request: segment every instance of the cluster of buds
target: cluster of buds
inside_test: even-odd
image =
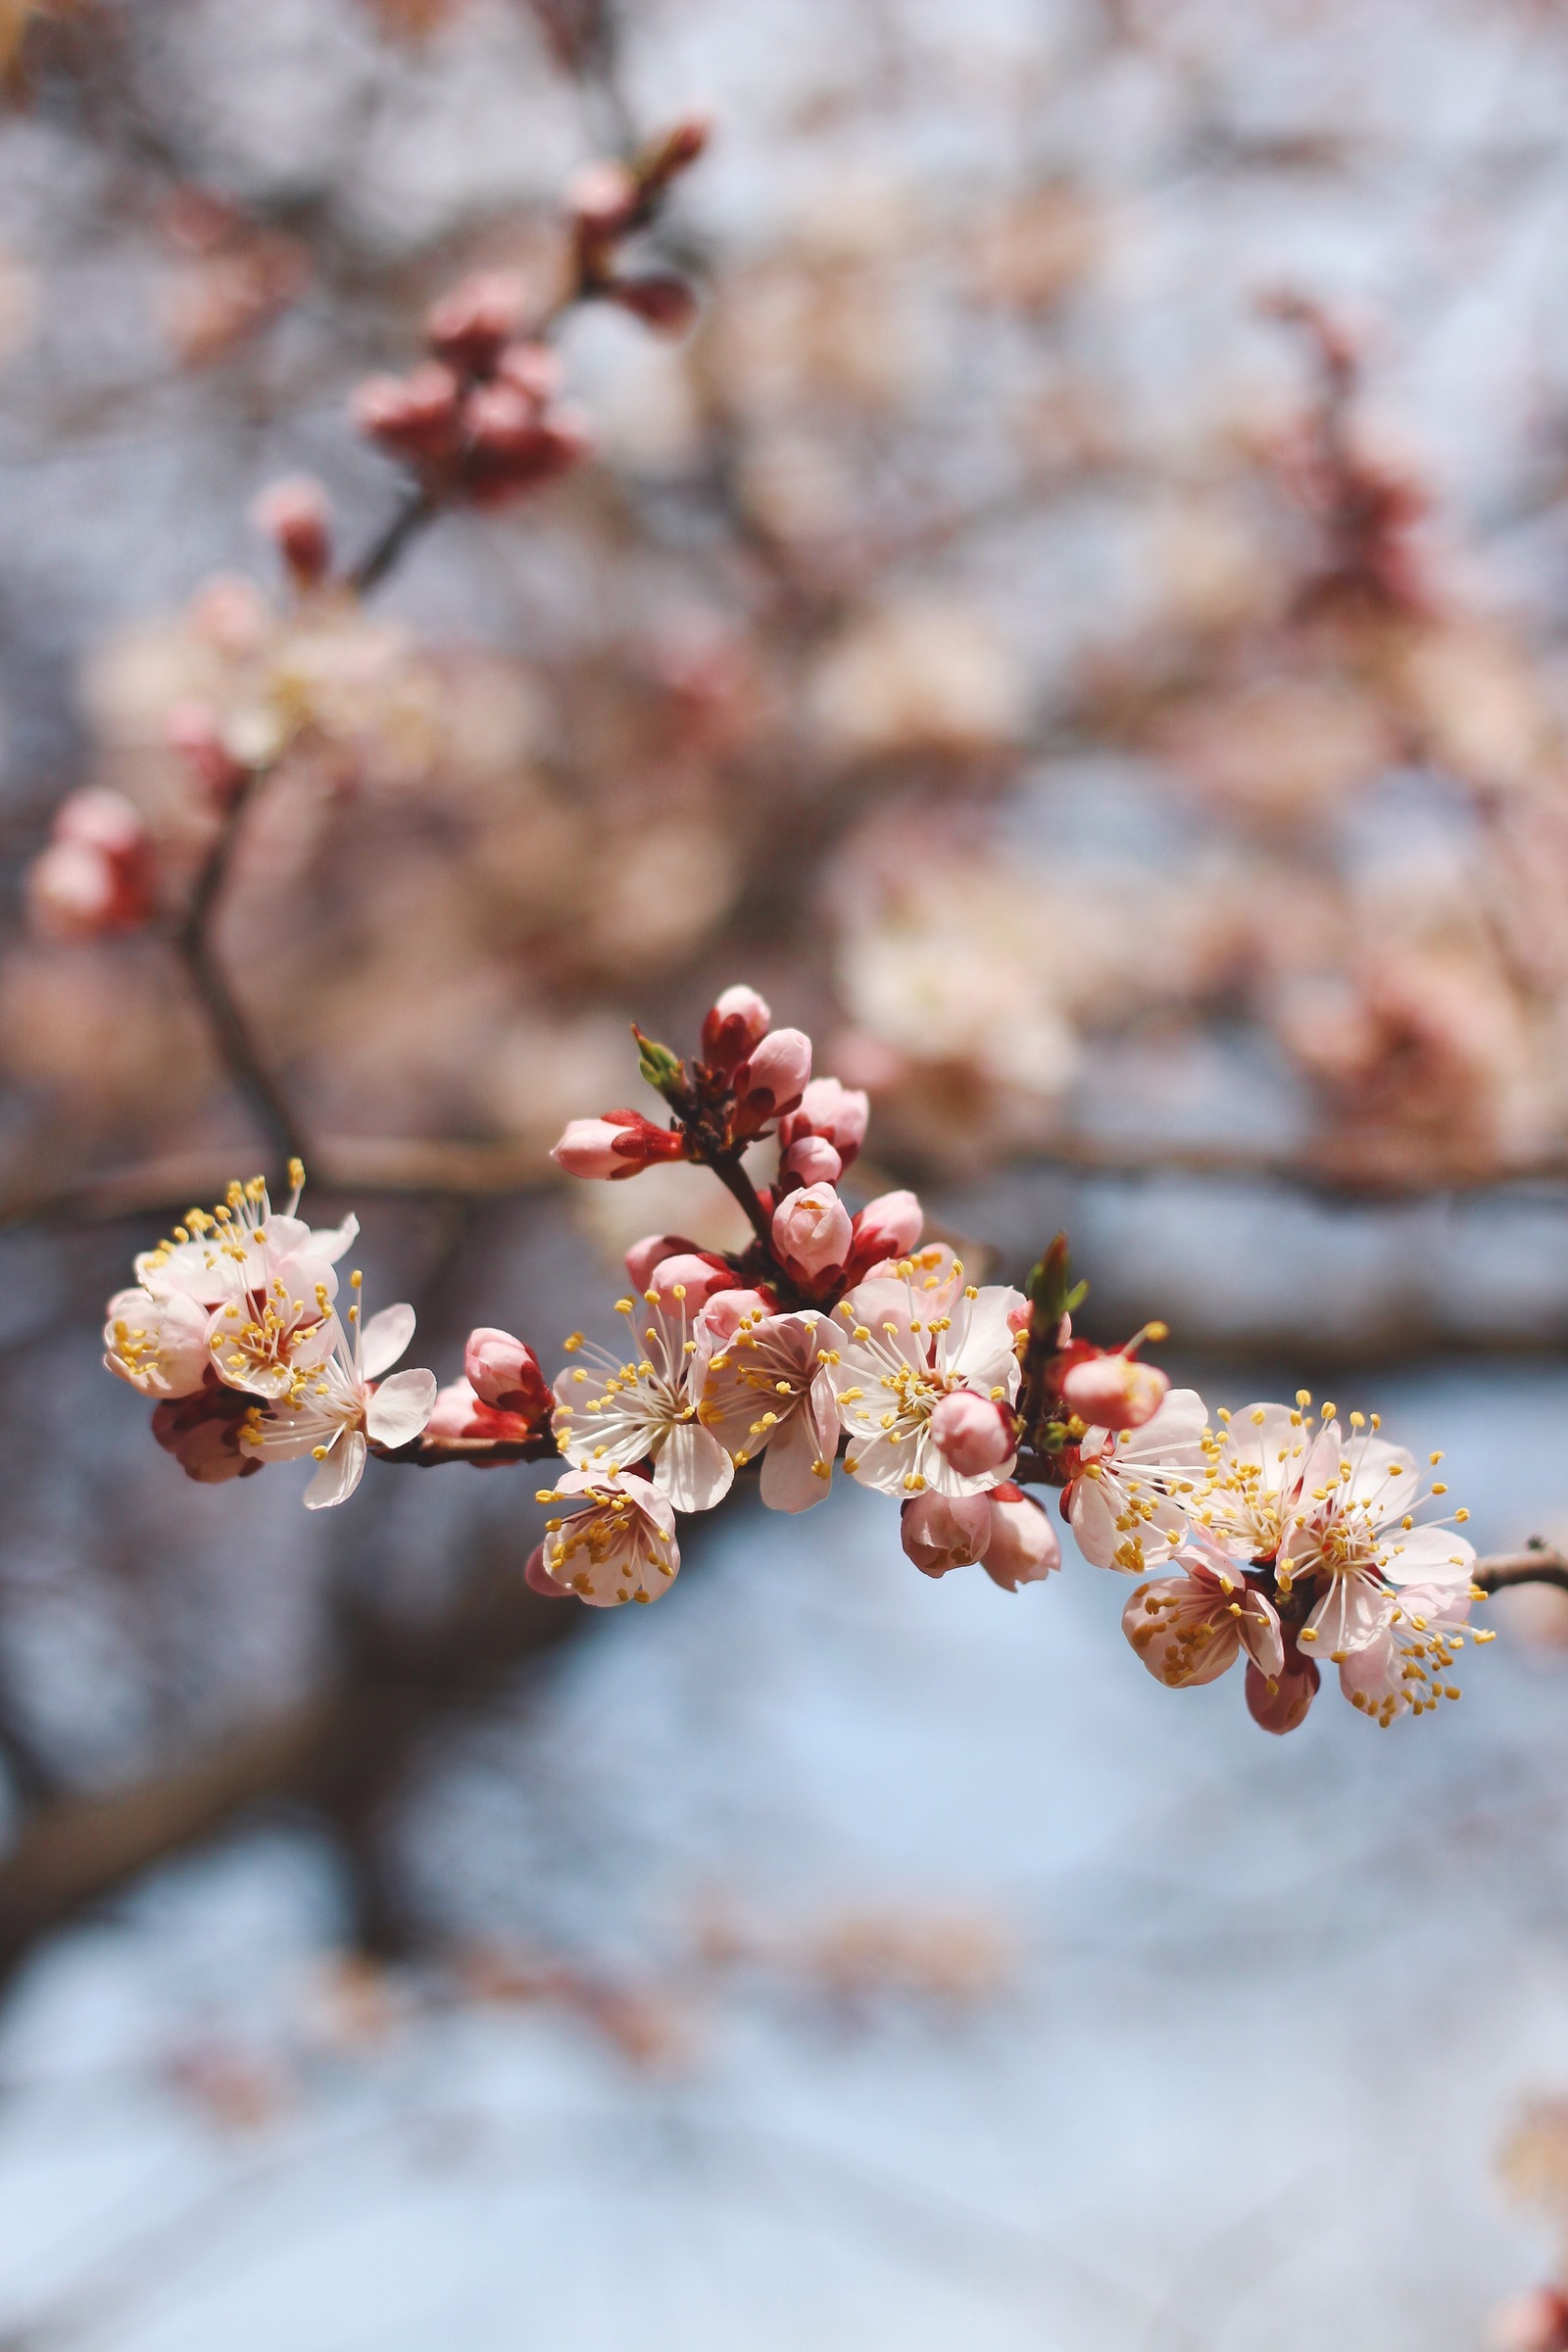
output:
[[[1058,1537],[1029,1486],[1054,1490],[1085,1560],[1136,1580],[1122,1622],[1135,1654],[1168,1688],[1206,1684],[1245,1657],[1245,1699],[1256,1723],[1277,1734],[1300,1724],[1330,1663],[1354,1707],[1383,1726],[1458,1695],[1451,1674],[1479,1590],[1461,1512],[1428,1512],[1447,1492],[1360,1414],[1262,1403],[1216,1415],[1140,1357],[1157,1324],[1115,1350],[1089,1344],[1072,1327],[1084,1296],[1058,1236],[1021,1289],[974,1282],[947,1243],[922,1241],[923,1211],[912,1193],[891,1192],[854,1208],[841,1194],[866,1132],[866,1097],[811,1070],[810,1039],[773,1021],[756,990],[734,986],[711,1005],[690,1063],[637,1030],[643,1073],[670,1113],[662,1126],[629,1109],[570,1123],[555,1153],[569,1174],[616,1181],[666,1158],[711,1167],[747,1211],[753,1239],[734,1253],[707,1250],[681,1234],[651,1234],[628,1251],[623,1335],[612,1348],[572,1334],[553,1384],[526,1343],[493,1327],[469,1335],[462,1378],[439,1392],[429,1372],[387,1372],[413,1336],[413,1310],[393,1306],[360,1328],[358,1295],[340,1319],[335,1269],[357,1227],[316,1233],[298,1216],[300,1168],[286,1212],[274,1216],[260,1178],[136,1261],[137,1286],[110,1303],[108,1365],[155,1401],[154,1433],[193,1478],[215,1484],[282,1457],[313,1456],[312,1508],[346,1499],[370,1456],[481,1464],[553,1457],[564,1466],[537,1496],[553,1512],[523,1573],[539,1594],[603,1607],[659,1599],[679,1573],[679,1515],[711,1509],[752,1470],[763,1507],[801,1513],[825,1499],[837,1472],[900,1504],[903,1550],[929,1577],[976,1565],[1005,1591],[1044,1581],[1061,1565]],[[772,1161],[769,1181],[754,1180],[759,1146]]]
[[[94,787],[75,792],[62,804],[53,820],[50,843],[29,867],[26,887],[29,915],[35,927],[47,937],[79,942],[140,927],[153,912],[155,874],[151,845],[140,814],[130,802],[111,790]]]
[[[621,260],[625,240],[652,222],[671,183],[703,153],[710,134],[707,119],[688,116],[628,160],[599,161],[581,170],[566,191],[579,296],[612,302],[632,314],[654,332],[677,337],[689,328],[697,315],[697,295],[687,279],[671,270],[628,270]]]
[[[561,363],[545,343],[525,332],[523,289],[506,274],[488,273],[466,280],[435,305],[426,320],[427,360],[405,376],[375,376],[358,386],[351,401],[354,419],[362,433],[412,470],[431,499],[494,507],[558,477],[587,456],[591,444],[584,419],[560,405]]]

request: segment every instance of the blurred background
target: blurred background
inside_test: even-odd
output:
[[[1460,1706],[1388,1736],[1329,1705],[1275,1744],[1224,1685],[1177,1696],[1139,1673],[1116,1624],[1126,1589],[1083,1566],[1010,1598],[974,1571],[927,1585],[858,1490],[798,1524],[741,1506],[686,1527],[687,1572],[657,1615],[555,1611],[519,1585],[538,1520],[530,1471],[377,1477],[327,1521],[303,1515],[292,1472],[213,1491],[149,1443],[146,1402],[100,1371],[102,1303],[174,1213],[276,1157],[277,1135],[219,1051],[178,932],[221,826],[177,742],[194,707],[267,774],[223,871],[214,947],[312,1168],[311,1209],[360,1212],[369,1292],[418,1305],[416,1360],[454,1378],[470,1323],[508,1325],[541,1349],[609,1318],[626,1244],[662,1227],[729,1247],[728,1200],[692,1169],[564,1192],[546,1156],[565,1118],[637,1098],[630,1019],[685,1047],[717,986],[748,979],[874,1104],[861,1189],[908,1183],[1006,1279],[1066,1225],[1102,1341],[1163,1314],[1170,1366],[1217,1404],[1321,1387],[1448,1458],[1483,1550],[1568,1534],[1568,10],[1531,0],[0,0],[0,694],[6,892],[0,958],[0,2323],[6,2352],[438,2352],[509,2347],[1092,2347],[1094,2352],[1461,2352],[1503,2297],[1554,2274],[1568,2204],[1568,1599],[1509,1594]],[[701,295],[690,332],[584,303],[555,336],[593,458],[505,510],[441,514],[364,599],[291,589],[251,505],[281,474],[320,478],[345,567],[400,514],[404,476],[351,422],[357,384],[418,364],[429,304],[477,269],[551,300],[566,182],[700,106],[715,130],[646,243]],[[36,881],[62,804],[87,787],[122,795],[146,828],[154,903],[122,927],[77,923]]]

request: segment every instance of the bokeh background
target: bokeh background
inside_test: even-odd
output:
[[[737,1507],[698,1526],[664,1608],[603,1620],[530,1604],[531,1473],[381,1474],[323,1525],[285,1471],[215,1491],[186,1483],[98,1362],[102,1302],[169,1215],[267,1156],[169,938],[214,829],[170,723],[195,702],[274,762],[227,876],[217,939],[237,999],[311,1148],[315,1208],[357,1207],[371,1296],[417,1302],[421,1360],[451,1379],[470,1323],[507,1324],[541,1348],[610,1313],[620,1249],[662,1227],[726,1246],[728,1202],[693,1170],[564,1193],[546,1155],[565,1117],[635,1098],[630,1018],[682,1045],[717,985],[748,978],[875,1104],[864,1187],[904,1182],[1011,1278],[1065,1224],[1105,1341],[1155,1313],[1213,1404],[1323,1386],[1448,1458],[1483,1549],[1568,1534],[1568,13],[1544,0],[14,0],[0,9],[0,687],[6,896],[0,976],[0,2338],[12,2352],[402,2352],[604,2346],[1462,2351],[1502,2296],[1553,2272],[1568,2192],[1568,1746],[1560,1595],[1513,1594],[1460,1706],[1385,1735],[1328,1703],[1276,1744],[1225,1686],[1173,1695],[1140,1673],[1117,1629],[1123,1588],[1082,1566],[1009,1598],[973,1571],[928,1586],[858,1491],[797,1524]],[[475,268],[550,284],[571,172],[702,105],[716,128],[652,241],[701,291],[696,329],[662,338],[606,303],[573,312],[557,338],[596,457],[505,513],[443,514],[365,603],[290,597],[250,504],[279,474],[319,476],[350,562],[396,512],[400,477],[349,421],[357,382],[415,363],[429,302]],[[58,805],[86,784],[125,795],[156,844],[160,918],[116,938],[64,938],[27,899]]]

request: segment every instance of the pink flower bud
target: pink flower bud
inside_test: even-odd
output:
[[[987,1574],[1004,1590],[1015,1591],[1020,1585],[1043,1580],[1060,1567],[1060,1544],[1055,1531],[1042,1506],[1013,1484],[1006,1483],[991,1489],[983,1498],[991,1514],[991,1533],[981,1557]]]
[[[119,865],[134,864],[145,857],[147,845],[145,829],[139,810],[125,797],[106,788],[90,787],[70,795],[57,810],[51,827],[53,839],[95,849]]]
[[[562,365],[558,354],[547,345],[535,342],[514,342],[507,345],[501,353],[496,368],[498,377],[512,385],[535,403],[540,413],[558,396],[562,385]]]
[[[167,723],[170,745],[186,760],[205,795],[219,808],[226,808],[251,771],[228,751],[217,716],[203,705],[191,703],[178,706]]]
[[[240,1451],[240,1435],[253,1400],[246,1393],[221,1386],[209,1374],[211,1385],[191,1396],[160,1402],[154,1409],[151,1423],[154,1440],[176,1459],[187,1476],[198,1483],[215,1484],[254,1474],[264,1466],[259,1458]]]
[[[676,1132],[658,1128],[633,1109],[616,1109],[601,1117],[571,1120],[550,1155],[564,1171],[584,1178],[618,1179],[633,1175],[658,1161],[684,1157],[684,1138]]]
[[[901,1540],[906,1555],[921,1572],[936,1579],[956,1567],[973,1564],[981,1558],[992,1536],[992,1511],[988,1494],[950,1498],[928,1490],[903,1503],[901,1518]]]
[[[430,1416],[421,1433],[422,1438],[441,1445],[488,1445],[520,1444],[533,1433],[538,1417],[497,1408],[476,1396],[471,1380],[464,1377],[439,1391]],[[483,1457],[474,1457],[482,1467]]]
[[[405,377],[379,376],[361,382],[351,397],[351,413],[357,428],[390,453],[415,462],[429,463],[453,458],[460,444],[460,405],[462,386],[453,369],[431,361]]]
[[[519,327],[523,313],[523,290],[518,280],[496,271],[466,278],[438,301],[427,315],[425,329],[427,341],[436,358],[465,374],[487,375],[493,371],[505,346]]]
[[[477,1327],[470,1333],[466,1347],[465,1373],[481,1402],[532,1424],[550,1410],[554,1398],[533,1349],[508,1332],[492,1327]]]
[[[1017,1449],[1013,1422],[1005,1407],[969,1390],[958,1390],[941,1398],[931,1412],[929,1425],[931,1440],[951,1468],[963,1478],[980,1477],[1010,1463]]]
[[[274,543],[295,584],[305,589],[324,579],[331,562],[330,510],[324,487],[312,476],[293,476],[274,482],[258,497],[250,511],[254,524]]]
[[[657,1268],[665,1257],[681,1254],[701,1254],[697,1244],[682,1235],[653,1235],[633,1244],[625,1255],[626,1270],[634,1290],[640,1293],[646,1291]]]
[[[869,1112],[868,1096],[862,1091],[846,1088],[834,1077],[813,1078],[803,1092],[799,1106],[780,1122],[780,1139],[787,1149],[808,1136],[815,1136],[831,1143],[846,1167],[856,1158],[866,1134]]]
[[[687,332],[697,318],[699,307],[697,294],[687,280],[671,272],[653,272],[640,275],[613,278],[605,288],[606,297],[640,319],[652,332],[674,339]]]
[[[735,1275],[726,1265],[713,1263],[710,1258],[692,1251],[668,1255],[660,1262],[643,1290],[655,1292],[658,1304],[677,1314],[683,1305],[689,1319],[715,1295],[738,1287]]]
[[[797,1185],[836,1184],[843,1171],[843,1163],[839,1153],[830,1143],[818,1136],[808,1135],[790,1147],[781,1160],[779,1174],[784,1190]]]
[[[27,878],[27,905],[36,927],[47,937],[80,941],[137,927],[148,919],[153,907],[153,859],[141,816],[132,804],[115,792],[91,787],[69,798],[55,814],[52,845],[34,861]]]
[[[524,1582],[531,1591],[543,1597],[555,1600],[565,1600],[573,1597],[551,1577],[545,1564],[544,1546],[540,1544],[530,1554],[523,1571]]]
[[[772,1244],[779,1259],[793,1275],[808,1284],[827,1271],[843,1266],[853,1241],[851,1216],[830,1185],[818,1184],[791,1194],[774,1212],[771,1227]]]
[[[855,1241],[850,1266],[855,1275],[886,1258],[898,1259],[907,1254],[918,1243],[923,1224],[923,1211],[915,1194],[906,1190],[879,1196],[858,1212],[854,1221]]]
[[[592,454],[592,434],[585,417],[563,409],[541,417],[531,397],[506,378],[477,386],[466,403],[466,417],[469,441],[463,467],[463,486],[469,500],[482,507],[494,507],[554,479]]]
[[[1511,2298],[1492,2312],[1488,2329],[1488,2341],[1495,2352],[1568,2352],[1568,2298],[1555,2286],[1541,2286]]]
[[[702,1026],[702,1059],[710,1067],[728,1075],[740,1066],[765,1037],[771,1025],[770,1007],[756,990],[740,983],[723,990],[706,1015]]]
[[[796,1107],[810,1074],[811,1041],[799,1029],[774,1030],[761,1039],[736,1073],[734,1082],[737,1099],[735,1130],[738,1137],[759,1135],[772,1119]]]
[[[1322,1681],[1316,1662],[1296,1652],[1292,1644],[1282,1674],[1271,1682],[1254,1663],[1248,1662],[1245,1684],[1246,1702],[1250,1713],[1260,1728],[1280,1736],[1291,1732],[1302,1723]]]
[[[1062,1399],[1086,1424],[1111,1430],[1139,1428],[1152,1418],[1169,1390],[1168,1376],[1160,1369],[1121,1353],[1095,1354],[1071,1366],[1061,1381]]]
[[[568,184],[565,196],[566,206],[574,220],[597,241],[610,239],[624,232],[634,220],[642,201],[642,189],[632,172],[619,161],[599,161],[579,169]]]

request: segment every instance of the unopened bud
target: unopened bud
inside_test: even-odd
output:
[[[917,1246],[923,1226],[923,1210],[916,1195],[906,1189],[876,1197],[855,1217],[855,1241],[850,1269],[856,1274],[887,1258],[902,1258]]]
[[[107,789],[89,788],[69,797],[55,814],[52,843],[33,863],[27,878],[27,901],[34,923],[45,936],[79,941],[140,926],[153,908],[153,864],[150,844],[138,809],[123,797]]]
[[[807,1137],[815,1136],[831,1144],[846,1167],[855,1159],[865,1137],[869,1115],[869,1101],[864,1091],[845,1087],[834,1077],[813,1078],[804,1089],[799,1106],[780,1121],[779,1136],[786,1149]]]
[[[562,365],[559,357],[549,346],[535,342],[512,342],[500,354],[496,368],[498,378],[512,385],[534,403],[541,413],[559,394],[562,387]]]
[[[678,1132],[658,1128],[632,1109],[616,1109],[601,1117],[571,1120],[550,1154],[564,1171],[584,1178],[618,1179],[633,1175],[659,1161],[685,1157],[685,1140]]]
[[[904,1502],[901,1515],[901,1541],[907,1557],[925,1574],[936,1579],[953,1569],[980,1561],[992,1537],[991,1499],[985,1494],[951,1498],[929,1490]]]
[[[167,727],[170,745],[185,759],[205,795],[219,808],[226,808],[252,771],[230,750],[215,713],[200,704],[184,704],[172,711]]]
[[[853,1235],[852,1218],[830,1184],[816,1184],[789,1195],[773,1213],[771,1235],[774,1250],[791,1274],[810,1284],[827,1271],[842,1267],[849,1255]]]
[[[440,299],[426,316],[426,339],[435,357],[464,374],[483,376],[493,372],[503,351],[521,323],[524,305],[523,287],[516,278],[498,272],[485,272],[466,279]]]
[[[702,1030],[702,1057],[708,1065],[726,1074],[734,1071],[760,1043],[772,1025],[770,1007],[756,990],[740,983],[723,990],[705,1017]]]
[[[495,1446],[523,1443],[532,1433],[538,1417],[498,1408],[477,1396],[470,1379],[465,1377],[438,1392],[432,1412],[420,1435],[434,1444]],[[472,1457],[477,1466],[485,1466],[485,1457],[479,1453]]]
[[[738,1287],[733,1272],[727,1267],[692,1250],[663,1257],[643,1288],[654,1292],[658,1305],[677,1315],[684,1309],[689,1320],[716,1294]]]
[[[824,1138],[808,1135],[789,1148],[780,1161],[780,1181],[787,1186],[836,1184],[843,1171],[843,1162],[837,1151]]]
[[[1046,1579],[1060,1566],[1060,1540],[1044,1509],[1015,1485],[1007,1482],[992,1489],[983,1498],[991,1514],[991,1531],[981,1561],[993,1581],[1004,1590],[1015,1591],[1021,1585]]]
[[[776,1117],[796,1107],[810,1074],[811,1043],[805,1033],[795,1029],[774,1030],[763,1038],[734,1076],[737,1099],[735,1132],[740,1138],[758,1135]]]
[[[643,202],[642,188],[630,169],[618,161],[598,161],[579,170],[568,183],[565,195],[566,208],[580,228],[596,240],[610,240],[625,232],[634,222]]]
[[[698,295],[687,280],[672,272],[656,272],[633,276],[616,277],[605,287],[606,298],[637,318],[656,334],[674,339],[688,332],[699,313]]]
[[[324,488],[315,477],[293,476],[276,481],[261,493],[251,508],[251,519],[273,542],[297,587],[306,588],[317,584],[325,577],[331,563],[330,508]]]
[[[466,1347],[465,1371],[478,1398],[486,1404],[533,1423],[549,1410],[553,1397],[535,1353],[526,1344],[502,1329],[481,1326],[470,1333]]]
[[[633,1244],[625,1254],[626,1271],[636,1293],[646,1291],[658,1266],[667,1257],[684,1254],[700,1254],[698,1245],[686,1237],[677,1235],[653,1235]]]
[[[958,1476],[965,1478],[981,1477],[1010,1463],[1017,1449],[1013,1422],[1005,1407],[969,1390],[959,1390],[943,1396],[932,1409],[929,1424],[930,1437],[940,1455]]]
[[[704,1306],[702,1312],[703,1327],[720,1347],[735,1336],[742,1322],[775,1312],[776,1305],[757,1290],[736,1288],[716,1292]]]
[[[351,415],[358,429],[389,452],[416,463],[433,463],[452,458],[461,444],[460,410],[462,384],[452,369],[433,361],[418,368],[406,377],[380,376],[364,380],[351,395]]]
[[[1288,1657],[1284,1670],[1277,1678],[1266,1678],[1257,1666],[1249,1660],[1245,1682],[1245,1700],[1250,1713],[1260,1728],[1280,1736],[1299,1728],[1321,1684],[1321,1673],[1315,1662],[1297,1653]]]
[[[1143,1427],[1153,1416],[1169,1390],[1169,1380],[1164,1371],[1123,1353],[1095,1354],[1071,1366],[1060,1382],[1063,1401],[1084,1423],[1113,1431]]]

